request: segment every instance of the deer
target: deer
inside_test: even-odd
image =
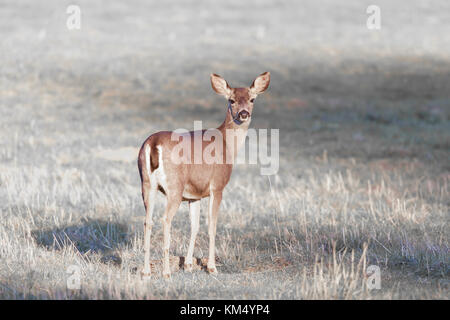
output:
[[[178,134],[171,131],[160,131],[149,136],[143,143],[138,155],[138,167],[141,180],[141,190],[146,214],[144,225],[144,264],[141,274],[142,279],[147,279],[151,277],[150,255],[150,242],[153,223],[153,214],[156,196],[158,191],[165,195],[167,202],[162,219],[163,229],[163,278],[171,278],[169,259],[169,253],[171,237],[171,223],[181,203],[186,200],[189,206],[190,228],[190,240],[183,267],[185,271],[192,272],[193,254],[196,239],[199,229],[200,207],[200,200],[209,196],[208,221],[209,250],[206,271],[211,274],[217,274],[215,255],[215,241],[219,208],[221,203],[223,191],[230,179],[233,167],[233,161],[224,161],[209,163],[202,161],[198,163],[173,161],[171,154],[178,142],[178,136],[192,141],[191,146],[195,144],[195,139],[201,139],[200,145],[204,148],[212,142],[202,138],[206,130],[189,132],[184,134]],[[211,88],[218,94],[226,98],[228,105],[225,120],[216,130],[221,133],[221,141],[214,141],[223,144],[216,156],[223,159],[235,158],[240,147],[244,144],[251,119],[255,98],[269,87],[270,73],[266,72],[258,76],[249,87],[239,88],[231,88],[223,78],[216,74],[210,74]],[[236,139],[227,138],[226,130],[236,130]]]

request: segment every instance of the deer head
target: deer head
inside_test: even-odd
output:
[[[251,86],[246,88],[231,88],[226,81],[220,76],[216,74],[211,74],[211,84],[214,91],[227,99],[229,103],[228,107],[231,114],[231,117],[236,124],[249,123],[251,118],[255,98],[259,94],[263,92],[268,88],[270,81],[270,72],[265,72],[257,77],[253,82]]]

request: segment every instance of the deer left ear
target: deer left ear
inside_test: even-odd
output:
[[[268,88],[270,81],[270,72],[265,72],[260,75],[255,79],[250,88],[255,94],[259,94],[263,92]]]

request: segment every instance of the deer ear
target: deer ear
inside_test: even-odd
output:
[[[224,96],[228,99],[230,97],[231,93],[231,89],[226,81],[219,75],[215,74],[211,74],[210,77],[211,81],[211,85],[214,91],[219,94]]]
[[[250,88],[255,94],[259,94],[263,92],[268,88],[270,81],[270,72],[265,72],[260,75],[255,79]]]

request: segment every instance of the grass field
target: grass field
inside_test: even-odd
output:
[[[0,11],[0,262],[0,298],[15,299],[449,299],[450,110],[450,5],[445,1],[378,1],[382,14],[382,29],[374,32],[366,29],[366,7],[373,2],[352,0],[344,4],[331,1],[253,1],[198,5],[184,1],[150,2],[139,0],[123,2],[78,1],[82,15],[81,30],[68,31],[65,1],[46,1],[44,6],[31,1],[6,1]],[[164,198],[159,195],[152,244],[155,273],[151,281],[141,281],[139,274],[143,261],[143,231],[144,211],[136,162],[138,149],[147,136],[159,130],[192,129],[194,120],[202,120],[205,127],[219,126],[225,116],[227,105],[210,87],[209,73],[222,74],[232,86],[248,86],[259,73],[271,71],[271,88],[256,101],[252,123],[253,128],[276,128],[280,130],[280,170],[275,176],[262,176],[256,165],[236,165],[226,190],[219,215],[217,238],[218,276],[209,275],[199,267],[192,274],[179,269],[178,260],[186,254],[189,238],[188,207],[184,203],[173,221],[172,234],[173,273],[170,282],[162,278],[160,268]],[[194,254],[199,260],[207,257],[206,199],[202,203],[201,227]],[[366,270],[370,264],[381,267],[381,289],[368,290]],[[74,264],[81,270],[81,290],[67,289],[68,268]]]

